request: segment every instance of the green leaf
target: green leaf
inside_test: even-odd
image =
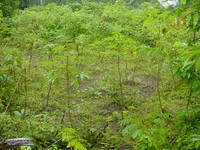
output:
[[[138,129],[139,130],[137,130],[130,136],[134,139],[141,135],[142,133],[142,131]]]

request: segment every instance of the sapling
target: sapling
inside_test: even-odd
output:
[[[124,103],[124,98],[123,89],[122,78],[122,74],[120,66],[121,61],[120,57],[120,53],[118,50],[117,61],[117,69],[119,82],[120,92],[121,101],[121,105],[123,108],[125,104]],[[116,48],[120,50],[120,47]]]
[[[57,78],[57,76],[55,72],[57,71],[53,70],[49,72],[48,79],[47,84],[48,82],[48,90],[46,98],[46,107],[50,106],[49,105],[50,96],[52,91],[52,87]]]
[[[66,88],[67,96],[66,100],[67,106],[68,107],[67,110],[64,110],[61,118],[61,124],[65,123],[64,122],[65,116],[67,112],[67,114],[69,119],[70,125],[72,128],[73,126],[72,120],[71,109],[71,81],[70,70],[71,72],[70,67],[69,60],[69,56],[66,56],[66,63],[65,67],[66,73]]]
[[[109,48],[112,50],[114,50],[110,53],[112,56],[113,54],[116,60],[116,66],[118,77],[118,82],[119,80],[118,84],[120,89],[119,90],[120,94],[119,92],[120,98],[120,105],[123,111],[124,108],[125,106],[124,97],[122,79],[123,78],[122,75],[122,71],[120,66],[121,62],[121,51],[123,46],[123,42],[121,36],[117,34],[114,35],[114,36],[107,39],[105,40],[112,41],[112,45],[109,45]],[[123,117],[123,112],[122,110],[122,119]]]
[[[48,76],[48,90],[46,98],[46,107],[50,106],[49,105],[49,101],[52,90],[53,85],[57,77],[56,74],[54,58],[57,54],[55,51],[55,44],[50,44],[52,43],[48,44],[45,46],[44,47],[46,55],[47,53],[48,59],[47,66],[51,67],[50,68],[50,70]]]

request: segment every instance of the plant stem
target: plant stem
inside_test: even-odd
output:
[[[24,82],[25,96],[25,101],[24,110],[23,117],[24,119],[26,114],[27,108],[27,101],[28,95],[27,91],[28,93],[27,84],[27,71],[25,67],[24,72]]]
[[[46,107],[50,106],[49,105],[50,93],[51,93],[52,85],[54,83],[50,82],[48,91],[46,101]]]
[[[33,52],[31,48],[30,53],[29,59],[28,70],[29,74],[31,74],[31,67],[33,56]]]
[[[170,62],[170,70],[172,77],[173,85],[173,89],[176,90],[176,84],[175,77],[174,77],[172,64]]]
[[[186,109],[187,113],[189,111],[189,107],[191,102],[192,96],[192,85],[189,89],[189,94],[187,100]]]
[[[163,108],[161,99],[160,88],[160,63],[158,63],[157,66],[157,85],[156,83],[157,89],[157,93],[159,104],[160,109],[163,114]]]
[[[125,108],[124,104],[125,106],[124,99],[123,90],[122,79],[122,75],[120,67],[120,58],[119,53],[118,51],[117,62],[117,69],[119,81],[120,93],[120,104],[122,111],[121,116],[122,114],[122,120],[124,118],[123,114],[124,106]]]
[[[70,88],[70,77],[69,70],[70,72],[69,65],[69,56],[67,56],[66,69],[66,77],[67,81],[66,85],[67,91],[67,101],[68,111],[68,115],[71,127],[72,127],[72,123],[71,110],[71,102],[70,97],[71,93]]]

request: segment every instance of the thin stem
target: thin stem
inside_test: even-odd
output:
[[[27,107],[27,100],[28,96],[26,95],[28,95],[27,91],[28,93],[27,82],[27,71],[25,67],[24,72],[24,82],[25,96],[25,100],[24,111],[23,118],[25,118]]]
[[[50,93],[51,93],[52,85],[54,83],[50,82],[49,87],[48,93],[47,94],[46,103],[46,107],[50,106],[49,105]]]
[[[176,90],[176,83],[175,78],[173,73],[173,69],[171,68],[173,68],[171,62],[170,65],[170,70],[172,77],[173,85],[173,89]]]
[[[71,127],[72,127],[72,123],[71,110],[71,102],[70,97],[71,93],[70,88],[70,77],[69,70],[70,72],[69,65],[69,56],[67,56],[66,69],[66,77],[67,81],[66,85],[67,91],[67,101],[68,111],[68,115]]]
[[[30,75],[31,73],[31,66],[33,57],[33,53],[31,49],[29,58],[29,62],[28,69]]]
[[[163,114],[163,108],[161,99],[160,88],[160,63],[158,63],[157,66],[157,85],[156,83],[157,89],[157,93],[159,104],[160,109]]]
[[[117,68],[119,81],[120,91],[120,103],[122,111],[121,113],[122,117],[123,120],[124,117],[123,112],[125,103],[124,102],[123,88],[122,79],[122,75],[120,67],[120,57],[118,52],[117,61]]]
[[[187,100],[186,108],[187,112],[189,111],[189,107],[191,103],[192,95],[192,85],[189,90],[189,94]]]

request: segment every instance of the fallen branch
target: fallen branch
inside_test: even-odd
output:
[[[0,142],[0,150],[16,146],[33,146],[34,145],[31,140],[32,139],[24,138],[17,138],[13,139],[10,139]]]

